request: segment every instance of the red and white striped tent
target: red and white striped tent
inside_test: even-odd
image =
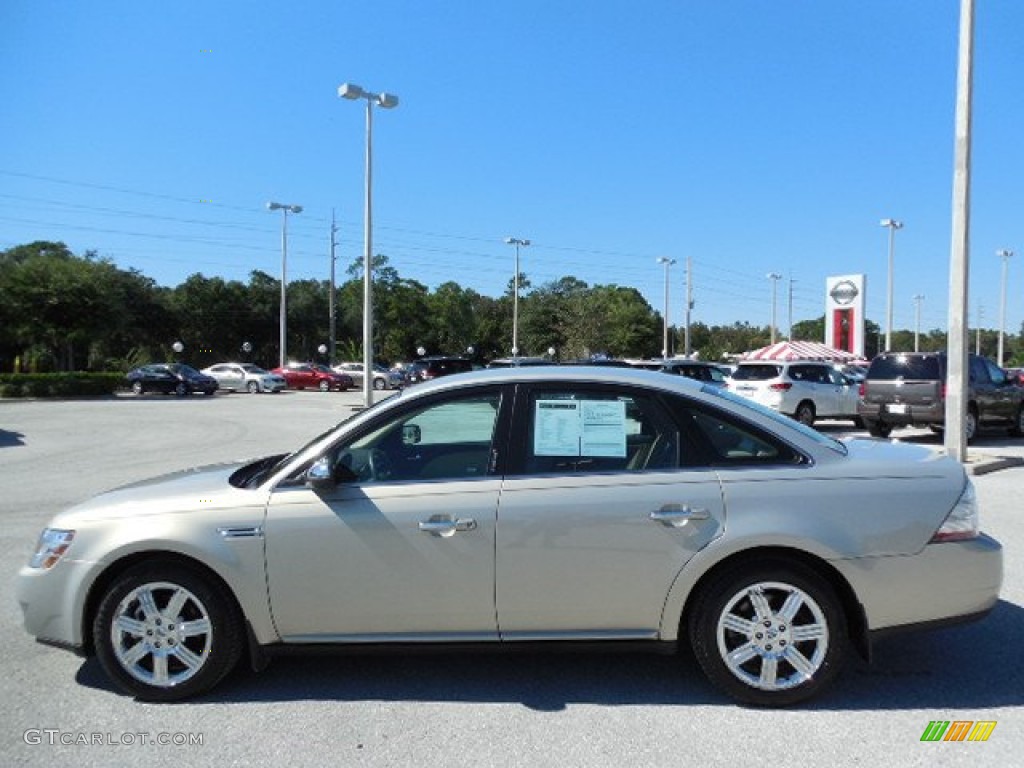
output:
[[[821,343],[801,341],[781,341],[772,345],[748,352],[743,356],[743,360],[815,360],[839,362],[848,362],[858,358],[855,354],[833,348]]]

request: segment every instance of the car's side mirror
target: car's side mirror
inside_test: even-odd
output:
[[[307,486],[314,490],[329,490],[334,488],[337,484],[333,474],[330,461],[328,457],[324,456],[315,461],[305,472],[303,476],[304,481]]]
[[[421,429],[417,424],[405,424],[402,428],[402,441],[403,445],[415,445],[420,443],[422,438]]]

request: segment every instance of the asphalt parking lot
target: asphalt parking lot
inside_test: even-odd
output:
[[[739,707],[713,690],[690,659],[639,655],[450,655],[403,657],[313,657],[278,659],[260,675],[241,670],[206,699],[177,705],[143,705],[112,690],[95,661],[36,644],[23,630],[11,583],[48,518],[59,510],[113,486],[186,467],[290,450],[351,414],[362,393],[285,392],[279,395],[153,396],[74,401],[0,401],[0,642],[5,650],[0,686],[0,762],[4,765],[119,765],[145,761],[147,765],[489,766],[884,765],[1018,765],[1024,745],[1024,519],[1020,501],[1024,468],[1012,467],[976,476],[984,529],[1004,543],[1006,569],[1002,601],[982,622],[925,634],[894,636],[877,642],[871,666],[853,659],[834,688],[806,706],[780,712]],[[923,731],[932,720],[997,722],[987,742],[921,742]],[[1001,457],[1024,458],[1024,441],[986,433],[970,450],[970,464],[979,466]],[[941,447],[941,437],[905,429],[892,436]],[[837,436],[863,434],[840,422],[825,422],[821,429]]]

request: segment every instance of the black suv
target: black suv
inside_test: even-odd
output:
[[[938,432],[944,424],[947,362],[946,355],[941,353],[885,353],[874,358],[860,387],[858,413],[872,436],[887,437],[895,426],[927,426]],[[1024,435],[1024,388],[1017,386],[1004,370],[985,358],[970,353],[967,414],[964,432],[968,440],[973,439],[979,426],[999,425],[1008,427],[1012,436]]]
[[[412,384],[431,380],[442,376],[471,371],[472,365],[469,359],[460,357],[440,356],[422,357],[410,364],[406,372],[408,383]]]

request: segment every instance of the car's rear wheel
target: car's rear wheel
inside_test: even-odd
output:
[[[179,382],[175,388],[175,394],[178,396],[183,396],[187,395],[189,391],[187,385],[183,382]]]
[[[867,426],[869,434],[874,437],[888,438],[892,431],[894,425],[881,421],[873,421],[871,422],[867,422]]]
[[[142,395],[144,392],[144,387],[141,381],[134,381],[131,386],[132,392],[136,395]]]
[[[259,392],[260,387],[257,381],[250,381],[247,385],[247,389],[250,394],[255,394]]]
[[[720,574],[700,589],[689,615],[689,637],[696,659],[711,682],[737,700],[759,706],[786,706],[812,697],[827,687],[837,675],[846,654],[847,640],[846,618],[835,592],[821,575],[797,563],[768,561],[756,566],[735,568]]]
[[[794,414],[794,418],[801,423],[807,426],[812,426],[815,420],[816,412],[813,403],[807,401],[803,401],[798,405]]]
[[[386,389],[387,385],[385,379],[376,378],[373,382],[373,388],[378,391]]]
[[[974,405],[968,408],[965,419],[964,432],[966,441],[971,442],[976,437],[978,429],[978,415]]]
[[[330,382],[326,380],[321,380],[319,383],[319,391],[326,392],[330,390]]]
[[[154,701],[180,700],[209,690],[234,668],[241,654],[243,643],[241,624],[232,601],[196,570],[174,563],[157,561],[136,566],[125,572],[108,587],[101,601],[93,626],[93,639],[101,665],[119,687],[143,700]]]

